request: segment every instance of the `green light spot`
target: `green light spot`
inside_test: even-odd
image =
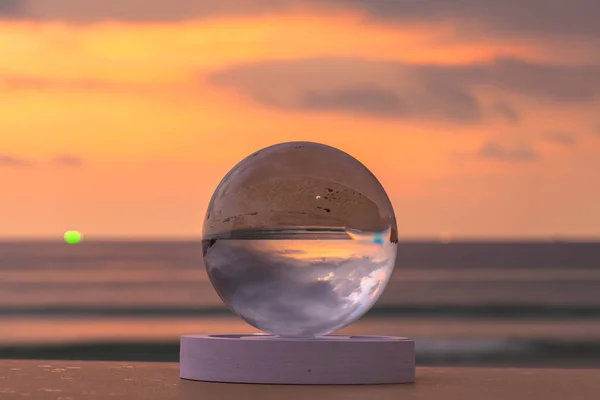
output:
[[[67,231],[64,235],[64,239],[66,243],[71,244],[76,244],[80,242],[82,238],[82,235],[77,231]]]

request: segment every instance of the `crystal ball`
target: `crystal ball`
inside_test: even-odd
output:
[[[328,334],[347,326],[365,314],[379,298],[392,275],[397,253],[397,225],[392,205],[382,185],[364,165],[348,154],[330,146],[307,142],[289,142],[268,147],[256,152],[239,162],[222,180],[211,198],[204,222],[202,244],[204,261],[210,281],[223,302],[244,321],[265,332],[282,337],[316,337]]]

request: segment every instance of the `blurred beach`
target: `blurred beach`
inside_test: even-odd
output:
[[[600,366],[600,243],[566,242],[400,242],[395,272],[385,292],[373,310],[342,333],[409,336],[417,340],[418,363],[422,365],[465,365],[583,367]],[[201,242],[86,242],[76,245],[53,242],[0,242],[0,358],[135,360],[148,361],[177,361],[179,335],[194,333],[250,333],[256,331],[227,310],[211,287],[203,267]]]

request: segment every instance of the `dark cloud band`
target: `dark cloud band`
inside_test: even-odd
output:
[[[0,167],[21,167],[33,165],[34,163],[33,161],[17,156],[9,154],[0,154]]]
[[[40,165],[37,161],[21,157],[16,155],[10,154],[0,154],[0,167],[21,167],[38,166]],[[84,162],[82,158],[72,155],[63,154],[65,155],[58,155],[51,159],[51,164],[58,166],[77,167],[83,166]]]
[[[557,36],[573,35],[580,36],[600,36],[600,25],[598,21],[600,14],[600,3],[596,0],[505,0],[501,1],[485,0],[221,0],[217,1],[201,0],[176,0],[172,1],[152,0],[115,0],[93,1],[69,0],[0,0],[0,14],[15,15],[25,18],[48,20],[63,20],[75,22],[94,22],[108,20],[139,21],[173,21],[225,16],[255,15],[266,12],[275,12],[298,7],[307,7],[318,13],[333,10],[356,10],[372,21],[402,26],[408,22],[438,22],[451,21],[456,23],[456,29],[463,32],[480,31],[494,31],[504,34],[531,34]]]
[[[596,0],[505,0],[501,1],[487,0],[400,0],[396,1],[384,0],[327,0],[342,6],[360,9],[373,19],[391,23],[411,21],[458,21],[457,30],[481,28],[479,29],[500,31],[505,34],[518,34],[529,33],[549,35],[585,35],[600,36],[600,25],[598,21],[600,14],[600,3]]]
[[[0,17],[17,17],[23,14],[23,7],[26,5],[20,0],[0,0]]]
[[[263,61],[232,66],[216,72],[208,78],[215,85],[232,87],[240,93],[266,106],[293,111],[316,112],[332,112],[361,115],[378,118],[430,118],[464,123],[482,119],[482,106],[476,95],[480,89],[494,88],[542,101],[560,102],[564,105],[600,100],[600,67],[549,65],[508,58],[499,58],[490,62],[460,65],[418,65],[396,62],[367,60],[356,58],[316,58],[308,59]],[[511,105],[505,104],[495,104],[495,111],[511,121],[516,121],[520,118]]]
[[[529,162],[537,159],[538,155],[534,149],[528,144],[524,144],[513,146],[507,146],[491,141],[483,144],[479,152],[480,156],[484,158],[510,162]]]
[[[577,140],[576,136],[567,132],[557,131],[549,131],[543,133],[540,137],[545,141],[550,142],[565,146],[572,146],[576,144]]]

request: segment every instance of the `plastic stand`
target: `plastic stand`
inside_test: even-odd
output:
[[[375,336],[326,336],[313,339],[291,338],[282,338],[264,334],[251,334],[247,335],[186,335],[181,337],[180,356],[180,377],[184,379],[217,382],[273,384],[377,384],[410,383],[415,381],[415,346],[413,341],[407,338]]]

